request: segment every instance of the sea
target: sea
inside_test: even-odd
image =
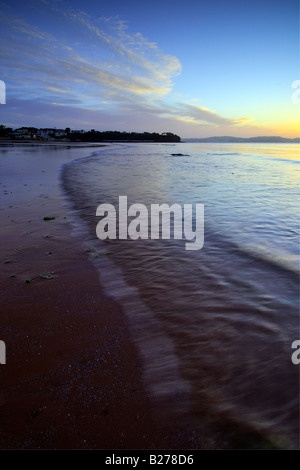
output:
[[[144,373],[143,379],[159,416],[187,424],[207,448],[299,448],[299,364],[292,362],[293,342],[300,339],[299,326],[299,179],[300,161],[299,144],[150,143],[120,142],[92,150],[89,155],[64,164],[60,170],[61,185],[72,219],[74,233],[80,234],[89,246],[91,260],[98,270],[100,282],[106,292],[121,304],[129,320],[130,332],[141,356]],[[185,250],[185,239],[174,239],[171,231],[169,239],[118,239],[99,240],[95,229],[102,218],[96,215],[97,206],[111,204],[118,214],[119,196],[127,196],[128,206],[141,203],[149,209],[149,231],[151,226],[150,211],[152,204],[191,204],[194,209],[198,203],[204,205],[204,244],[200,250]]]

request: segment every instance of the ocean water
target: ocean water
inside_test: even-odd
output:
[[[299,367],[291,362],[292,342],[299,337],[299,146],[280,144],[217,144],[183,143],[178,144],[118,143],[93,151],[88,157],[80,158],[64,165],[61,171],[62,186],[73,214],[74,225],[84,236],[91,248],[91,258],[98,270],[101,282],[108,294],[114,296],[123,306],[130,321],[132,336],[139,348],[144,366],[144,380],[160,416],[188,423],[194,430],[196,438],[208,447],[261,448],[276,447],[299,448]],[[186,251],[185,240],[130,240],[99,240],[96,235],[96,226],[100,219],[96,214],[97,206],[105,203],[112,204],[118,210],[119,195],[127,196],[129,205],[140,202],[150,210],[151,204],[204,204],[204,246],[201,250]]]

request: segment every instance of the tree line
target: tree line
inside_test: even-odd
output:
[[[166,142],[180,142],[181,138],[177,135],[170,132],[162,133],[163,134],[145,132],[141,133],[133,132],[107,131],[97,131],[93,130],[82,133],[78,132],[67,133],[67,138],[72,141],[96,142],[111,141],[135,141]]]

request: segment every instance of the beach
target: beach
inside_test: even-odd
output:
[[[30,156],[26,162],[18,160],[18,154],[23,144],[10,147],[1,161],[1,310],[0,339],[6,343],[6,363],[0,366],[1,387],[0,396],[0,449],[152,449],[191,448],[196,445],[188,431],[153,418],[150,398],[142,381],[142,360],[132,340],[126,316],[117,302],[103,293],[96,270],[91,263],[89,250],[83,246],[80,236],[74,236],[59,184],[59,167],[63,161],[90,154],[90,149],[59,145],[25,145]],[[49,154],[45,157],[46,147]]]
[[[245,449],[299,448],[299,370],[291,361],[291,344],[297,338],[299,323],[298,307],[299,303],[297,257],[298,237],[296,200],[298,151],[295,146],[232,144],[148,144],[12,143],[1,146],[0,170],[1,178],[1,319],[0,340],[6,344],[6,364],[0,364],[0,449]],[[117,206],[120,194],[128,196],[128,205],[139,202],[150,208],[153,203],[205,204],[204,247],[188,252],[183,239],[123,239],[99,240],[96,233],[97,222],[96,209],[102,202]]]
[[[1,4],[2,55],[0,81],[0,357],[0,449],[100,450],[106,464],[194,464],[202,450],[300,450],[299,186],[300,166],[300,80],[297,59],[299,55],[299,2],[244,2],[184,2],[91,1],[81,2],[34,0],[26,2],[4,0]],[[161,460],[134,459],[134,449],[162,455]],[[194,462],[169,457],[195,456]],[[131,458],[122,460],[121,450]]]

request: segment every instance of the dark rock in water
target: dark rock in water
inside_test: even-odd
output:
[[[176,153],[172,153],[171,156],[190,156],[188,154]]]

